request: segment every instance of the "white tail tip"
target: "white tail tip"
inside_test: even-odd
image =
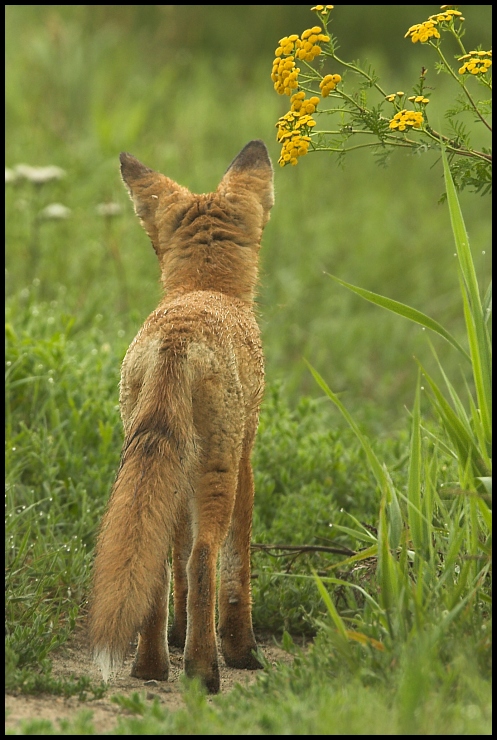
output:
[[[114,670],[113,663],[110,653],[107,649],[102,649],[95,653],[94,658],[95,663],[97,664],[101,671],[104,682],[108,682]]]

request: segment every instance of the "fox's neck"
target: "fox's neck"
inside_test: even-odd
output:
[[[166,295],[183,294],[196,291],[217,292],[252,303],[254,298],[258,274],[256,248],[249,246],[241,246],[229,241],[207,243],[194,238],[187,245],[169,250],[162,256],[162,282]]]

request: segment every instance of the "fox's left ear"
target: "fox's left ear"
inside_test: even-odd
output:
[[[152,242],[155,251],[159,254],[159,247],[157,219],[159,215],[164,216],[172,211],[175,205],[192,197],[188,189],[181,186],[169,178],[147,167],[130,154],[124,152],[120,153],[121,175],[129,193],[137,215],[142,225]]]
[[[260,140],[253,140],[245,146],[229,166],[217,190],[230,201],[237,201],[242,196],[250,196],[258,202],[262,208],[263,214],[263,225],[268,221],[270,210],[274,204],[273,169],[265,144]]]

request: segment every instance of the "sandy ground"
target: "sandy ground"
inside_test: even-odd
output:
[[[82,710],[89,710],[93,712],[93,722],[97,734],[103,734],[116,727],[117,717],[127,712],[111,702],[111,697],[116,694],[129,695],[137,691],[146,692],[146,697],[151,701],[157,697],[164,706],[173,711],[185,705],[181,696],[181,686],[178,680],[182,672],[183,657],[180,650],[172,648],[170,656],[171,666],[169,682],[150,681],[144,682],[129,675],[132,661],[131,653],[122,669],[111,681],[107,692],[104,698],[82,702],[76,697],[65,698],[52,695],[27,696],[6,694],[6,729],[15,729],[22,720],[47,719],[58,729],[58,719],[73,719]],[[97,682],[101,679],[99,671],[90,659],[84,636],[79,635],[53,656],[53,677],[89,676]],[[258,671],[246,671],[226,667],[221,657],[220,668],[222,693],[228,693],[236,683],[249,684],[255,680]],[[276,645],[272,637],[258,638],[258,644],[267,659],[275,666],[279,663],[291,663],[294,658]]]

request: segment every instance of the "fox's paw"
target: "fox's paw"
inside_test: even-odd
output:
[[[242,630],[225,630],[221,629],[220,632],[222,653],[228,667],[241,669],[254,670],[263,668],[263,665],[254,653],[257,653],[257,645],[252,630],[247,630],[245,635],[241,638]],[[237,635],[239,639],[235,639],[234,635]]]
[[[240,669],[253,670],[262,669],[263,666],[259,659],[253,654],[251,648],[250,652],[243,654],[238,653],[226,654],[223,650],[223,654],[227,666]],[[256,650],[255,645],[253,650]]]
[[[185,659],[184,666],[186,676],[190,678],[199,678],[202,683],[210,694],[214,694],[220,692],[220,680],[219,669],[217,661],[212,663],[207,669],[202,669],[196,661]]]
[[[169,672],[169,661],[158,660],[154,657],[150,659],[144,658],[138,655],[132,666],[131,672],[131,676],[144,680],[150,680],[154,679],[160,681],[167,681]]]

